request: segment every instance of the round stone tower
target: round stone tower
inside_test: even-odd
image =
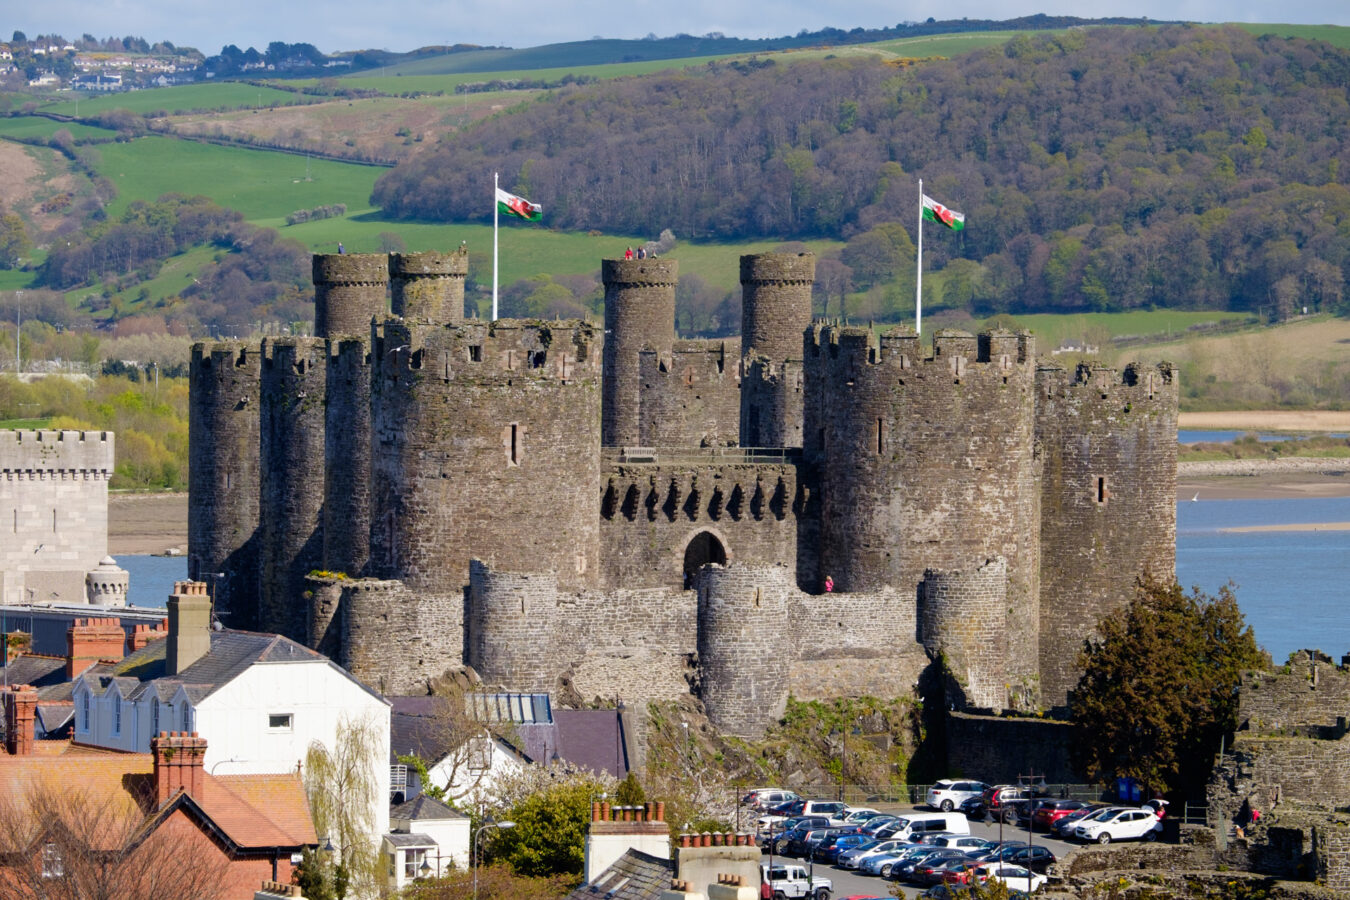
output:
[[[709,720],[721,732],[749,738],[761,736],[768,725],[782,717],[789,689],[782,662],[790,657],[789,595],[794,591],[794,574],[786,567],[733,564],[725,567],[713,564],[700,569],[695,581],[698,592],[698,656],[701,672],[701,694]]]
[[[805,333],[810,326],[815,265],[815,256],[810,253],[767,253],[740,257],[740,278],[742,286],[742,326],[741,349],[744,366],[741,395],[740,444],[749,447],[798,447],[802,445],[803,409],[803,383],[802,364]]]
[[[919,626],[921,640],[930,658],[943,657],[952,682],[947,689],[958,693],[947,698],[959,708],[980,708],[998,710],[1025,705],[1022,699],[1009,696],[1014,692],[1023,693],[1033,686],[1038,661],[1034,659],[1009,660],[1003,639],[1009,628],[1007,594],[1007,567],[1005,559],[998,558],[962,571],[929,569],[925,572],[920,595]]]
[[[126,596],[129,584],[129,573],[118,566],[114,558],[110,556],[104,556],[97,567],[86,574],[86,598],[88,603],[95,605],[121,607],[126,605]]]
[[[312,260],[312,278],[315,290],[315,309],[314,332],[317,337],[370,334],[371,320],[384,312],[389,275],[389,257],[383,254],[315,254]]]
[[[822,489],[820,573],[845,591],[875,590],[887,585],[914,596],[926,569],[967,570],[972,563],[1001,556],[1008,561],[1009,658],[1036,658],[1040,560],[1038,466],[1034,453],[1035,352],[1029,335],[995,332],[978,337],[962,332],[937,332],[931,357],[926,357],[918,337],[907,327],[892,329],[875,342],[868,329],[848,327],[821,329],[809,351],[812,370],[822,378],[822,402],[811,411],[823,436],[808,445],[808,456],[820,466]]]
[[[592,583],[597,574],[600,482],[600,374],[598,336],[591,325],[573,321],[546,325],[509,320],[446,327],[395,320],[381,324],[373,353],[371,573],[376,577],[403,579],[416,591],[449,592],[468,584],[469,562],[474,557],[509,571],[553,571],[564,586]]]
[[[370,398],[371,370],[369,337],[352,336],[328,340],[325,380],[323,547],[323,568],[353,576],[363,576],[369,557],[370,505]]]
[[[465,284],[468,268],[468,249],[462,248],[452,253],[424,252],[390,254],[389,261],[392,311],[396,316],[439,324],[457,324],[464,321]]]
[[[259,630],[279,633],[302,643],[308,642],[309,609],[304,597],[306,575],[323,564],[322,514],[324,497],[324,473],[320,461],[324,459],[326,343],[318,338],[288,338],[263,342],[262,393],[260,432],[261,476],[259,480],[261,529],[259,611]]]
[[[258,347],[236,342],[193,345],[190,364],[189,447],[188,578],[209,584],[217,615],[232,627],[252,628],[257,626],[259,495],[259,447],[261,354]]]
[[[557,654],[552,652],[553,638],[552,619],[556,615],[558,587],[556,578],[549,574],[528,574],[493,570],[479,560],[473,560],[470,569],[470,595],[468,615],[467,661],[478,673],[486,686],[525,692],[552,692],[558,675]]]
[[[602,439],[604,446],[640,446],[644,443],[640,427],[640,400],[639,353],[645,349],[653,350],[662,356],[670,356],[675,339],[675,290],[678,279],[678,262],[671,258],[630,260],[602,259],[602,277],[605,293],[603,368]]]

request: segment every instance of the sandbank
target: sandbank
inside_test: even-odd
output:
[[[1218,529],[1220,532],[1237,533],[1280,532],[1350,531],[1350,522],[1322,522],[1318,523],[1296,523],[1264,525],[1238,526]]]
[[[187,543],[188,495],[184,492],[151,494],[135,493],[110,493],[108,514],[109,554],[114,555],[162,554],[171,549],[186,552]]]
[[[1263,411],[1185,412],[1179,413],[1178,428],[1189,430],[1218,430],[1296,432],[1350,432],[1350,411],[1308,410],[1269,410]]]

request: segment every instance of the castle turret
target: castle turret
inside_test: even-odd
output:
[[[920,638],[931,660],[941,658],[950,678],[948,702],[960,708],[976,707],[985,709],[1028,708],[1027,696],[1033,696],[1038,662],[1035,658],[1010,658],[1004,638],[1009,632],[1007,562],[1000,557],[963,571],[927,569],[922,583],[919,614]]]
[[[470,565],[470,595],[468,621],[467,661],[478,673],[486,685],[521,692],[552,692],[558,666],[557,656],[553,649],[553,622],[557,614],[558,582],[551,573],[519,573],[496,570],[475,559]]]
[[[678,262],[670,258],[632,260],[602,259],[602,276],[605,292],[605,334],[603,354],[603,410],[602,441],[605,446],[641,446],[645,443],[640,426],[640,352],[647,349],[669,358],[675,339],[675,290],[678,277]]]
[[[325,341],[314,338],[293,338],[264,341],[261,383],[260,452],[261,456],[260,499],[261,539],[258,629],[282,634],[302,643],[308,640],[309,611],[304,595],[306,574],[323,565],[322,517],[324,497],[324,472],[318,461],[324,459],[326,355]]]
[[[353,576],[363,575],[369,558],[370,502],[371,341],[368,333],[364,337],[352,336],[328,340],[325,379],[324,443],[323,568]]]
[[[403,579],[416,591],[456,591],[468,582],[469,559],[477,557],[501,568],[556,572],[562,585],[589,583],[596,577],[600,451],[599,339],[590,325],[573,321],[548,325],[501,319],[493,323],[435,326],[390,321],[380,326],[374,352],[372,532],[371,569],[375,577]]]
[[[744,370],[741,387],[740,444],[749,447],[802,447],[803,397],[802,365],[804,337],[811,323],[811,299],[816,258],[810,253],[768,253],[740,257],[740,278],[742,286],[742,325],[741,348]]]
[[[789,641],[789,597],[794,589],[794,575],[787,567],[734,564],[728,566],[708,565],[701,569],[696,580],[698,595],[698,655],[701,672],[701,694],[710,722],[721,732],[744,737],[757,737],[784,713],[789,688],[782,664]]]
[[[219,618],[235,627],[255,627],[257,622],[259,500],[261,352],[257,346],[236,342],[200,343],[192,347],[190,370],[189,445],[188,578],[209,585]]]
[[[372,320],[384,312],[389,273],[389,258],[383,254],[315,254],[312,260],[312,278],[315,289],[315,309],[314,332],[318,338],[368,334]]]
[[[389,259],[392,293],[392,310],[394,315],[436,324],[457,324],[464,321],[465,282],[468,270],[468,253],[466,248],[450,253],[424,252],[391,254]]]
[[[1176,486],[1178,384],[1171,363],[1129,366],[1120,372],[1103,366],[1081,365],[1072,373],[1053,365],[1038,370],[1036,436],[1043,454],[1041,543],[1051,549],[1041,560],[1041,682],[1046,704],[1062,704],[1079,678],[1073,655],[1062,650],[1080,645],[1106,615],[1128,603],[1133,596],[1135,580],[1146,571],[1166,581],[1175,578]]]
[[[807,450],[818,463],[822,481],[821,576],[831,575],[838,590],[861,591],[892,585],[905,594],[915,592],[927,569],[967,570],[999,555],[1008,561],[1009,655],[1035,658],[1039,559],[1037,467],[1033,453],[1034,350],[1030,336],[995,333],[978,338],[960,331],[935,334],[933,355],[925,358],[919,338],[908,328],[891,329],[876,342],[866,328],[823,328],[810,349],[808,361],[823,396],[809,427],[820,431]]]

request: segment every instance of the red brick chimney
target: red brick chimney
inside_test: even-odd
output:
[[[151,752],[154,758],[154,773],[157,803],[162,805],[181,788],[194,797],[201,798],[204,776],[204,758],[208,743],[195,732],[162,732],[151,740]]]
[[[6,748],[10,754],[18,756],[32,755],[35,736],[35,721],[38,696],[35,688],[28,685],[12,685],[4,694],[4,710],[6,730]]]
[[[153,641],[168,637],[168,618],[164,617],[160,622],[153,626],[146,624],[135,624],[130,639],[130,652],[137,652]]]
[[[67,632],[67,656],[66,679],[73,679],[101,660],[122,660],[127,637],[117,618],[98,618],[80,619],[76,618]]]

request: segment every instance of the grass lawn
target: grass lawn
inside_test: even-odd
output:
[[[149,135],[126,143],[101,145],[99,170],[117,186],[118,198],[109,205],[109,216],[118,216],[132,200],[153,201],[165,193],[204,194],[221,205],[242,212],[248,220],[281,219],[293,211],[344,202],[351,211],[367,209],[374,181],[386,169],[315,159],[272,151],[219,146]]]
[[[78,114],[82,118],[121,108],[140,114],[163,111],[171,114],[205,109],[222,110],[290,105],[314,102],[318,99],[294,92],[236,82],[207,83],[181,85],[93,97],[81,97],[78,103]],[[42,105],[43,111],[71,115],[77,115],[77,103],[73,100],[62,100]]]
[[[1350,27],[1335,25],[1262,24],[1240,23],[1232,24],[1255,35],[1272,34],[1283,37],[1296,37],[1312,40],[1321,40],[1343,49],[1350,49]]]
[[[658,60],[600,65],[482,72],[451,72],[401,75],[390,69],[383,74],[378,70],[342,77],[341,82],[344,86],[372,90],[395,95],[407,92],[453,92],[456,85],[481,83],[496,80],[534,80],[555,81],[569,74],[580,76],[586,75],[604,79],[704,67],[708,61],[726,57],[694,57],[690,58]],[[414,66],[432,61],[419,61],[407,66]]]
[[[1067,340],[1081,341],[1085,336],[1104,332],[1113,337],[1175,334],[1180,339],[1187,335],[1187,329],[1193,325],[1226,320],[1244,320],[1247,314],[1224,311],[1190,311],[1157,310],[1115,313],[1053,314],[1020,315],[1014,317],[1020,327],[1028,328],[1036,335],[1038,352],[1047,353]]]
[[[0,270],[0,292],[28,289],[31,285],[35,273],[19,270]]]
[[[185,253],[174,256],[165,261],[156,277],[113,295],[115,303],[124,315],[131,314],[155,307],[166,298],[178,295],[191,284],[202,267],[214,259],[218,249],[208,245],[193,248]],[[101,293],[104,288],[100,283],[75,289],[66,293],[66,303],[76,306],[91,296]],[[96,318],[106,317],[108,312],[94,314]],[[147,293],[144,298],[139,297],[143,290]]]
[[[68,123],[35,116],[20,116],[9,118],[0,118],[0,136],[13,139],[26,139],[38,137],[49,139],[57,130],[67,129],[77,141],[86,138],[109,138],[115,135],[114,131],[79,123]]]

